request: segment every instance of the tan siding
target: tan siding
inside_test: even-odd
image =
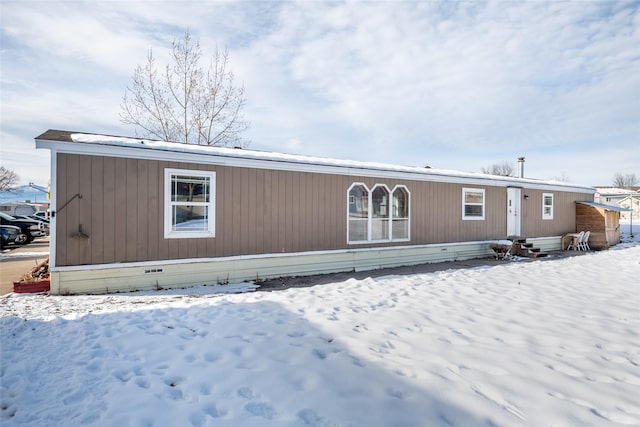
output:
[[[240,208],[237,213],[240,220],[240,226],[235,229],[240,237],[240,241],[239,252],[236,254],[247,254],[248,252],[250,230],[248,229],[249,225],[249,204],[251,203],[250,196],[249,169],[244,168],[240,170],[240,175],[239,177],[241,186],[238,194],[242,194],[244,197],[239,197],[240,201]]]
[[[276,194],[273,194],[275,206],[275,210],[277,213],[275,222],[276,228],[273,235],[274,239],[277,239],[277,244],[275,252],[283,252],[286,245],[286,239],[285,228],[286,218],[285,216],[287,208],[285,203],[286,185],[286,172],[275,172],[277,180]]]
[[[115,165],[115,159],[110,157],[103,157],[103,174],[104,174],[102,191],[104,203],[103,204],[102,232],[103,240],[102,244],[103,250],[103,258],[101,262],[97,256],[93,262],[98,263],[102,262],[107,263],[115,262],[116,259],[115,254],[116,250],[115,243],[115,233],[116,229],[115,212],[117,209],[115,199],[116,178]],[[94,186],[95,190],[92,193],[92,197],[99,194],[100,190],[98,186]],[[94,198],[99,199],[99,197]]]
[[[66,232],[64,236],[66,243],[65,247],[67,259],[72,260],[74,264],[81,264],[82,260],[80,256],[79,240],[71,238],[71,235],[78,231],[79,215],[82,199],[78,198],[73,199],[74,195],[80,192],[79,183],[80,178],[79,171],[79,155],[72,158],[68,159],[66,173],[66,192],[61,202],[63,206],[63,216],[66,220]]]
[[[156,207],[155,205],[158,217],[158,227],[157,231],[158,235],[158,259],[162,260],[169,259],[169,239],[164,239],[164,170],[169,167],[167,162],[162,161],[158,163],[157,176],[155,180],[158,187],[158,199]]]
[[[126,221],[127,207],[127,176],[126,159],[116,158],[115,161],[115,199],[114,222],[115,233],[114,234],[114,248],[115,262],[124,262],[129,260],[126,257],[127,227]]]
[[[241,170],[233,168],[227,172],[232,176],[232,180],[230,188],[232,188],[232,198],[224,201],[232,206],[231,216],[224,219],[225,223],[224,232],[230,236],[230,245],[225,245],[225,253],[236,255],[240,254],[241,240],[241,217],[240,219],[241,202],[242,202],[240,197],[235,197],[235,195],[241,194],[242,189],[241,182]]]
[[[104,244],[105,240],[104,233],[105,198],[101,197],[96,197],[93,195],[102,194],[105,188],[104,177],[104,157],[92,157],[88,159],[91,164],[91,188],[90,192],[91,196],[91,239],[97,240],[96,244],[91,246],[91,259],[90,263],[94,264],[103,262],[104,258]]]
[[[254,210],[253,208],[253,213],[255,220],[255,229],[253,233],[254,245],[252,253],[264,253],[264,196],[265,198],[264,189],[264,178],[265,170],[260,169],[256,170],[255,181],[255,192],[256,202]]]
[[[137,259],[138,225],[137,219],[138,203],[138,169],[137,165],[138,161],[135,159],[126,159],[126,204],[124,224],[126,225],[125,249],[127,260]]]
[[[139,218],[142,212],[143,226],[146,228],[147,242],[143,242],[146,246],[146,257],[149,259],[158,259],[159,249],[159,241],[163,236],[163,228],[160,222],[161,218],[162,209],[160,204],[164,190],[163,185],[159,185],[158,175],[164,171],[159,169],[159,162],[147,162],[148,166],[147,170],[146,187],[142,190],[146,192],[146,208],[140,209]]]
[[[56,231],[57,235],[56,244],[56,263],[59,265],[68,265],[69,259],[66,246],[68,241],[66,237],[68,233],[66,221],[67,216],[56,213]],[[67,178],[66,174],[68,169],[68,157],[61,154],[57,154],[57,175],[56,179],[57,183],[56,194],[56,202],[58,207],[62,207],[68,198],[68,191]]]
[[[564,192],[535,190],[524,189],[522,192],[524,198],[525,194],[530,197],[522,200],[522,210],[523,214],[522,227],[522,236],[532,236],[540,237],[561,235],[570,232],[576,232],[576,201],[592,201],[592,196],[588,194]],[[553,219],[549,220],[542,219],[542,209],[543,193],[550,193],[554,195],[554,212]]]
[[[81,156],[79,160],[79,193],[83,195],[83,198],[79,200],[78,207],[78,226],[75,232],[78,246],[80,253],[80,259],[82,264],[91,264],[92,260],[92,249],[89,239],[78,237],[80,235],[85,235],[92,239],[94,228],[92,221],[92,187],[91,183],[92,171],[92,163],[91,156]]]
[[[313,249],[315,250],[326,246],[327,242],[324,238],[322,231],[324,227],[324,223],[321,223],[319,212],[320,206],[324,206],[324,198],[326,190],[321,184],[321,180],[318,174],[313,174],[310,181],[307,186],[307,193],[311,199],[311,216],[312,226],[311,243],[314,244]]]
[[[291,198],[291,195],[295,195],[294,190],[294,173],[290,171],[285,172],[286,180],[285,190],[283,196],[286,208],[283,217],[285,218],[284,225],[284,229],[285,241],[283,247],[283,252],[291,252],[294,245],[293,224],[293,219],[299,210],[294,204],[294,200],[295,196]]]
[[[355,182],[363,182],[371,189],[376,183],[385,184],[391,191],[397,185],[405,185],[410,192],[411,238],[409,244],[416,245],[506,238],[506,188],[365,177],[254,169],[173,162],[100,157],[95,158],[60,154],[58,160],[58,207],[79,192],[83,192],[83,199],[74,201],[58,215],[57,259],[60,266],[90,262],[94,264],[196,258],[210,258],[257,254],[407,245],[407,242],[348,245],[346,233],[347,219],[347,189]],[[214,238],[186,239],[164,239],[164,172],[166,168],[175,168],[216,171],[216,229]],[[560,235],[575,228],[575,200],[589,198],[588,194],[554,192],[554,221],[542,221],[542,192],[523,189],[522,193],[530,196],[523,204],[523,236],[532,237]],[[462,221],[462,191],[463,187],[484,188],[486,192],[486,219],[482,221]],[[91,239],[83,243],[70,237],[80,224]]]
[[[136,259],[148,259],[148,248],[151,244],[150,237],[148,230],[148,223],[153,215],[149,202],[149,193],[148,188],[149,184],[148,175],[148,166],[150,162],[140,160],[136,162],[137,171],[136,172],[137,179],[136,192],[136,230],[137,234],[136,243]]]
[[[221,208],[217,211],[221,213],[216,219],[216,239],[219,239],[222,243],[216,256],[223,256],[227,252],[227,248],[231,248],[233,235],[231,232],[233,217],[233,196],[234,192],[233,177],[232,171],[220,168],[221,172],[216,175],[217,187],[221,193],[217,193],[217,202]],[[223,169],[225,172],[221,173]]]

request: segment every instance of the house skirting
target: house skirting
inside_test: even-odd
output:
[[[378,248],[259,255],[222,258],[91,265],[51,268],[51,294],[95,294],[189,287],[198,285],[234,283],[292,276],[300,276],[341,272],[374,270],[384,268],[488,257],[494,254],[489,248],[490,241],[471,242]],[[542,251],[559,250],[561,245],[560,236],[527,239]]]

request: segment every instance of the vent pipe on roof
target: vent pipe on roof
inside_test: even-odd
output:
[[[518,160],[518,177],[520,178],[524,178],[524,165],[525,157],[518,157],[517,162]]]

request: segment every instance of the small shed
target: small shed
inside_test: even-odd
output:
[[[589,246],[593,249],[606,249],[616,244],[620,243],[620,213],[628,209],[617,206],[585,201],[578,201],[576,204],[576,231],[590,231]]]

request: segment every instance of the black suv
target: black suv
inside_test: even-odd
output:
[[[0,225],[9,225],[19,227],[26,236],[26,243],[30,243],[34,238],[45,235],[44,226],[40,221],[27,219],[17,218],[7,214],[0,212]]]

